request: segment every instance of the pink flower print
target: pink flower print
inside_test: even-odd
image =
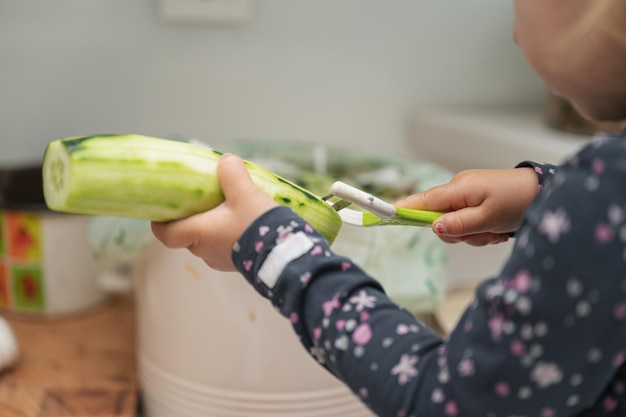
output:
[[[370,325],[367,323],[363,323],[356,328],[353,333],[352,336],[354,343],[360,346],[366,345],[371,339],[372,335],[372,331]]]
[[[626,359],[626,356],[624,352],[620,352],[616,354],[613,359],[613,366],[616,367],[621,367]]]
[[[322,330],[320,327],[316,327],[315,329],[314,327],[313,334],[314,340],[318,340],[320,339],[322,334]]]
[[[346,327],[345,326],[346,321],[342,319],[336,321],[335,326],[338,331],[344,331],[342,330]]]
[[[591,165],[592,172],[593,172],[598,175],[601,175],[605,170],[605,165],[603,160],[599,158],[595,158],[592,162],[592,167]]]
[[[349,300],[350,303],[355,304],[356,311],[361,311],[366,308],[374,308],[375,306],[376,297],[368,295],[365,290],[361,290],[358,295],[351,297]]]
[[[293,311],[290,315],[290,321],[292,324],[296,324],[298,321],[298,314],[294,312]]]
[[[626,319],[626,304],[624,303],[619,303],[614,307],[613,311],[614,317],[618,320],[622,320]]]
[[[431,401],[438,404],[443,402],[445,400],[445,396],[442,389],[441,388],[437,388],[432,391],[431,397]]]
[[[399,410],[398,410],[396,414],[396,417],[405,417],[406,415],[406,414],[405,410],[401,410],[403,409]]]
[[[537,166],[536,168],[535,166],[535,171],[539,174],[543,174],[543,171],[541,167]]]
[[[459,414],[459,410],[457,405],[456,402],[452,401],[448,401],[445,405],[444,407],[444,411],[447,416],[455,417]]]
[[[318,255],[323,253],[323,250],[321,246],[317,245],[311,250],[310,254],[313,255]]]
[[[547,211],[543,216],[539,225],[539,231],[543,234],[547,236],[550,242],[555,243],[559,241],[561,235],[570,231],[570,222],[566,212],[562,209],[558,209],[557,211]]]
[[[266,235],[270,230],[269,226],[260,226],[259,229],[259,235],[262,237]]]
[[[556,415],[556,410],[552,408],[548,407],[546,407],[542,409],[541,413],[541,417],[555,417]]]
[[[310,233],[308,234],[313,233],[314,230],[311,225],[307,223],[308,224],[305,224],[304,228],[305,232]]]
[[[608,225],[604,223],[599,223],[595,229],[595,237],[597,242],[603,244],[608,243],[612,240],[614,236],[614,232],[612,228]]]
[[[606,411],[609,412],[614,411],[618,404],[618,399],[612,396],[606,396],[603,401],[603,406]]]
[[[359,396],[363,399],[367,399],[369,397],[369,393],[367,388],[365,387],[361,387],[363,388],[360,388],[358,392],[359,392]]]
[[[343,261],[341,264],[341,270],[342,272],[348,270],[352,265],[351,263],[347,261]]]
[[[367,321],[370,317],[370,313],[367,311],[361,311],[359,315],[359,320],[362,322]]]
[[[509,396],[510,394],[510,389],[509,385],[505,382],[498,382],[494,387],[494,392],[499,396],[504,398]]]
[[[305,287],[308,285],[312,277],[310,272],[306,272],[300,276],[300,281],[302,286]]]
[[[257,241],[255,245],[255,252],[259,254],[264,246],[264,242],[262,241]]]
[[[518,339],[516,339],[511,342],[510,346],[510,350],[512,355],[518,357],[524,355],[526,352],[526,347],[523,342]]]
[[[488,325],[490,329],[493,341],[499,341],[503,332],[505,325],[505,321],[502,314],[498,314],[493,317],[488,321]]]
[[[468,377],[474,375],[475,371],[474,363],[473,360],[469,358],[462,359],[459,363],[457,368],[459,373],[462,377]]]
[[[413,355],[403,354],[401,357],[400,362],[393,367],[391,371],[391,375],[398,375],[398,381],[399,385],[403,385],[407,383],[409,379],[417,375],[417,370],[414,365],[418,362],[418,357]]]
[[[546,388],[552,385],[559,383],[562,379],[563,375],[561,370],[559,366],[552,362],[538,362],[535,366],[531,372],[531,380],[535,381],[537,385],[541,388]]]
[[[526,270],[520,270],[516,275],[513,280],[513,286],[519,293],[523,294],[527,293],[530,289],[532,285],[532,279],[529,272]]]
[[[253,261],[251,260],[244,260],[242,264],[243,266],[245,271],[250,271],[253,265]]]
[[[340,306],[339,301],[337,295],[330,300],[323,303],[322,307],[324,311],[325,316],[327,317],[331,315],[334,309],[339,308]]]
[[[399,324],[396,329],[396,333],[399,335],[404,335],[408,333],[409,333],[410,329],[408,328],[410,327],[405,324]]]

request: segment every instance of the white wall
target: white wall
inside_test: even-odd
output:
[[[511,40],[512,6],[507,0],[254,0],[253,20],[241,27],[173,26],[159,21],[155,0],[0,0],[0,165],[40,158],[46,142],[55,138],[81,134],[131,132],[161,136],[184,135],[208,140],[230,138],[289,139],[316,141],[401,154],[407,152],[408,125],[415,108],[435,103],[485,104],[540,101],[544,91]]]

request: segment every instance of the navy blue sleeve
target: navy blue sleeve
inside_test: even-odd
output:
[[[270,211],[256,221],[239,240],[233,252],[234,264],[259,293],[268,298],[291,323],[305,348],[322,365],[350,387],[355,394],[379,416],[394,417],[478,416],[491,417],[536,416],[540,417],[626,415],[624,358],[626,349],[626,143],[623,137],[598,138],[555,172],[531,206],[520,227],[512,254],[498,275],[480,284],[473,302],[450,335],[443,339],[387,298],[381,285],[348,259],[334,254],[322,236],[284,206]]]
[[[557,170],[556,166],[551,164],[541,163],[530,161],[523,161],[516,166],[516,168],[525,167],[529,167],[534,169],[536,174],[538,178],[539,188],[541,190],[555,174]]]

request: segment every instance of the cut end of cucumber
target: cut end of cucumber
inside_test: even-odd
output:
[[[54,141],[47,145],[42,169],[44,198],[49,209],[56,211],[63,211],[71,189],[71,179],[69,154],[63,144],[59,141]]]

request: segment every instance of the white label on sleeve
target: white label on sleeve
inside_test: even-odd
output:
[[[312,248],[314,244],[310,238],[303,232],[298,232],[288,236],[288,237],[272,249],[259,270],[258,275],[259,279],[269,288],[274,288],[279,277],[285,268],[290,262],[306,253]]]

